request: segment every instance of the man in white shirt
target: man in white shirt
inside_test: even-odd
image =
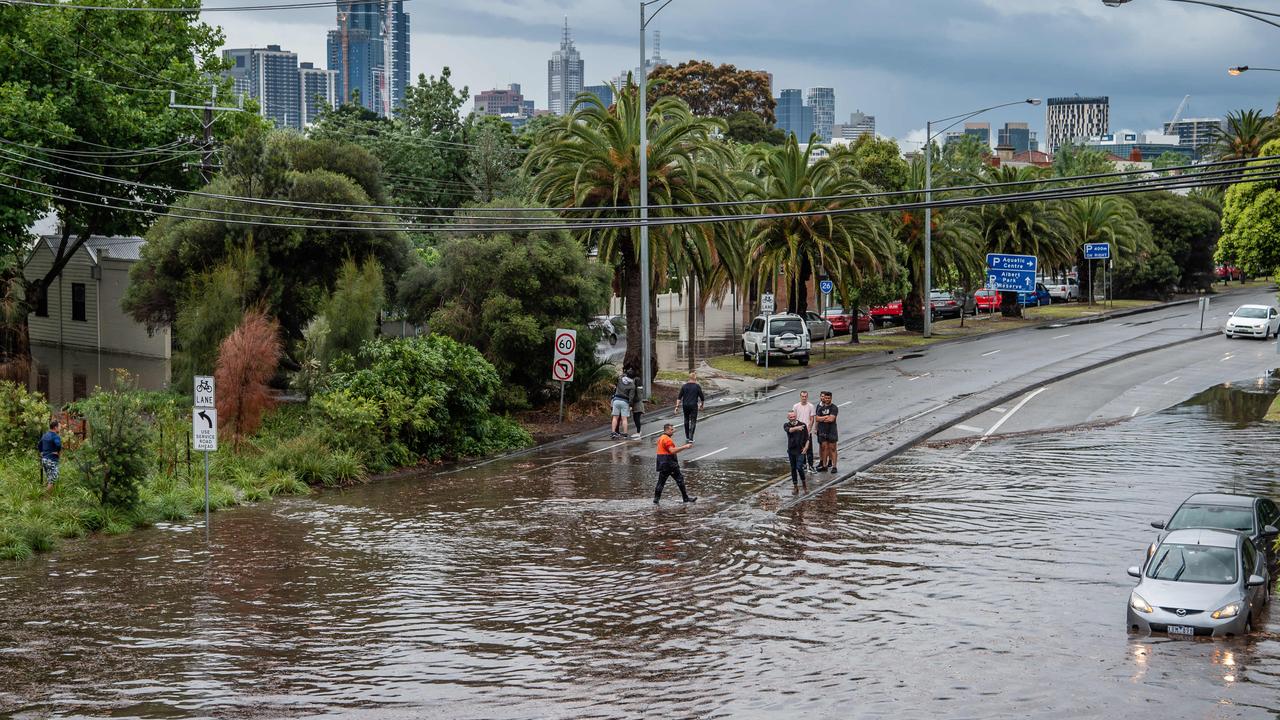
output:
[[[793,406],[792,410],[796,415],[796,420],[807,426],[809,435],[809,445],[806,455],[806,461],[810,472],[816,472],[813,460],[813,446],[812,437],[815,427],[815,418],[816,406],[808,402],[808,391],[800,391],[800,401]]]

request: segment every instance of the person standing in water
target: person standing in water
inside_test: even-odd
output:
[[[820,401],[815,413],[816,434],[819,444],[819,460],[818,471],[828,470],[833,474],[837,473],[837,444],[838,440],[837,425],[837,420],[839,409],[833,402],[832,392],[824,391],[820,393]]]
[[[674,431],[674,426],[670,423],[663,425],[663,431],[658,440],[657,447],[657,468],[658,476],[654,494],[653,504],[659,504],[663,489],[668,478],[674,479],[685,503],[695,502],[697,498],[689,496],[679,464],[677,455],[693,446],[693,442],[687,442],[683,445],[677,446],[672,438]]]

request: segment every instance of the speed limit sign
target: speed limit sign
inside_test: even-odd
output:
[[[576,368],[576,331],[571,329],[557,329],[555,335],[552,374],[554,380],[561,382],[569,382],[573,380]]]

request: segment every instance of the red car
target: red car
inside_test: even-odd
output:
[[[1229,281],[1233,280],[1238,281],[1243,281],[1243,272],[1234,266],[1228,265],[1221,265],[1216,267],[1216,275],[1219,281]]]
[[[894,300],[887,304],[870,307],[870,313],[871,319],[875,321],[877,325],[893,324],[901,321],[902,315],[902,300]]]
[[[987,289],[975,291],[974,295],[975,305],[978,312],[994,312],[999,310],[1001,302],[1000,293]]]
[[[832,324],[833,334],[838,335],[849,333],[852,322],[852,316],[842,306],[832,306],[824,310],[822,317]],[[871,317],[866,313],[858,309],[857,314],[858,332],[868,332],[871,328]]]

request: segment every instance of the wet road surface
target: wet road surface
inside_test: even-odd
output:
[[[758,461],[710,459],[688,473],[702,500],[691,506],[650,506],[650,466],[623,451],[545,469],[523,458],[428,481],[410,479],[217,514],[211,547],[189,526],[71,544],[64,552],[0,569],[5,616],[0,622],[0,711],[22,717],[637,717],[1081,717],[1264,718],[1280,713],[1280,649],[1274,621],[1246,640],[1176,641],[1127,635],[1123,613],[1132,581],[1125,574],[1153,536],[1146,522],[1165,518],[1187,493],[1208,488],[1279,494],[1272,471],[1249,448],[1276,446],[1280,430],[1250,420],[1275,388],[1247,397],[1231,389],[1210,400],[1093,431],[1008,439],[978,448],[920,448],[797,508],[773,514],[741,501],[764,470]]]

